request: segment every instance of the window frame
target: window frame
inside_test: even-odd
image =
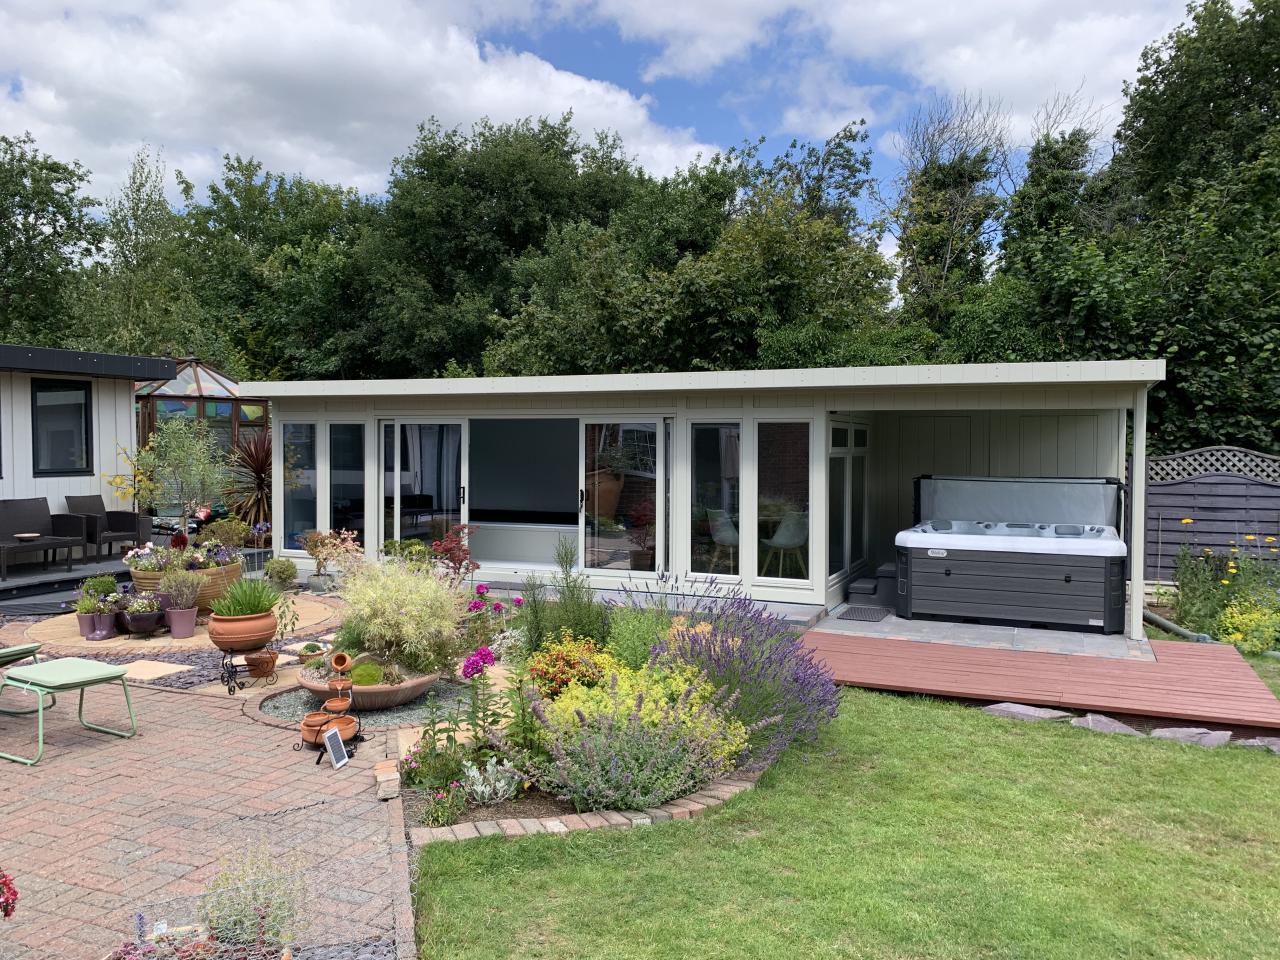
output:
[[[94,476],[96,472],[93,445],[93,380],[33,377],[30,382],[32,477],[59,477]],[[82,391],[85,399],[83,424],[86,467],[82,469],[63,470],[59,469],[41,469],[38,465],[40,461],[39,426],[39,408],[37,399],[42,388],[60,390],[77,389]]]

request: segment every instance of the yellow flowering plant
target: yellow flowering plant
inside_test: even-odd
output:
[[[1275,648],[1280,641],[1280,605],[1255,596],[1244,596],[1234,600],[1225,607],[1219,619],[1217,638],[1236,645],[1243,653],[1261,653]]]

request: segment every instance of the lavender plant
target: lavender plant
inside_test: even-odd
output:
[[[655,648],[654,655],[696,665],[713,686],[734,696],[732,712],[751,732],[748,769],[768,766],[794,741],[812,738],[821,726],[836,716],[840,694],[828,669],[814,658],[785,619],[769,612],[765,606],[743,595],[740,590],[711,586],[686,595],[632,593],[630,603],[647,608],[676,609],[681,606],[693,612],[689,618],[676,617],[667,638]]]
[[[533,763],[534,776],[541,787],[570,801],[578,811],[608,809],[645,809],[693,793],[728,770],[717,740],[705,732],[707,724],[689,724],[681,714],[684,704],[665,705],[657,721],[642,715],[643,696],[639,696],[630,713],[580,716],[580,724],[558,730],[548,730],[549,759]],[[545,725],[541,702],[533,704],[535,712]],[[699,709],[716,711],[716,704],[706,703]]]

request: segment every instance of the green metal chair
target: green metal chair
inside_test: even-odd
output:
[[[79,690],[78,720],[84,728],[123,738],[131,738],[137,733],[137,724],[125,676],[126,667],[82,658],[68,657],[10,669],[0,683],[0,693],[10,687],[37,694],[37,706],[21,713],[36,713],[38,750],[33,758],[2,752],[0,757],[27,765],[34,765],[42,758],[44,747],[44,723],[45,697],[54,698],[56,693]],[[129,732],[92,724],[84,719],[84,693],[89,687],[120,682],[123,691],[131,725]]]
[[[29,658],[35,663],[40,663],[38,652],[43,645],[40,643],[29,643],[8,647],[0,648],[0,671]],[[36,708],[20,709],[13,710],[0,708],[0,714],[14,716],[26,715],[36,712]],[[56,696],[50,694],[49,707],[56,705]],[[0,693],[3,693],[3,686],[0,684]]]

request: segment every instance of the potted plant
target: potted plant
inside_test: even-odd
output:
[[[282,557],[274,557],[266,562],[263,569],[264,577],[283,592],[293,588],[297,578],[297,566],[292,560]]]
[[[157,546],[150,543],[125,553],[124,561],[130,572],[135,586],[141,591],[160,592],[160,581],[165,574],[174,570],[194,571],[201,579],[201,587],[197,599],[197,608],[209,610],[213,600],[222,595],[230,585],[241,578],[243,571],[242,557],[238,549],[213,540],[207,540],[196,546],[171,547]]]
[[[223,596],[213,602],[209,626],[209,636],[214,645],[225,652],[260,650],[277,634],[278,621],[275,609],[281,598],[280,592],[267,580],[253,580],[240,580],[231,585]]]
[[[114,592],[96,597],[96,608],[93,613],[94,621],[94,630],[86,639],[94,641],[106,640],[118,636],[116,625],[116,616],[120,595]]]
[[[656,518],[654,504],[647,500],[635,505],[628,514],[629,524],[627,535],[634,548],[630,551],[632,558],[631,569],[641,571],[653,570],[655,522]]]
[[[163,576],[159,583],[160,591],[170,598],[170,606],[165,612],[165,618],[170,628],[173,639],[185,639],[193,636],[197,615],[197,599],[203,583],[202,579],[196,572],[178,569],[170,571]]]
[[[334,565],[344,572],[363,557],[363,550],[357,541],[357,532],[348,530],[334,530],[329,532],[311,531],[301,538],[304,548],[315,564],[315,573],[306,581],[311,592],[324,593],[332,589],[335,578],[329,567]]]
[[[159,627],[162,615],[159,601],[154,593],[141,592],[125,599],[124,616],[128,631],[134,634],[150,634]]]

